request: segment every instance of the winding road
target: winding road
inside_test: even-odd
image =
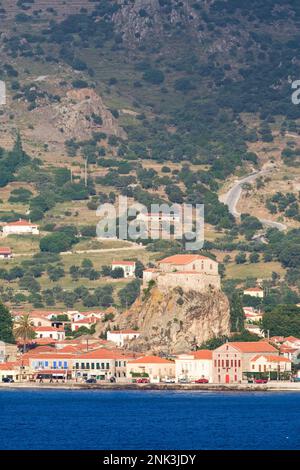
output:
[[[250,183],[256,180],[260,176],[266,175],[272,171],[271,169],[264,169],[253,173],[239,180],[237,180],[226,194],[219,197],[220,202],[222,202],[227,205],[231,214],[236,218],[240,216],[240,214],[237,210],[236,207],[241,196],[243,190],[242,186],[246,183]],[[267,219],[259,218],[260,221],[263,225],[278,229],[280,231],[285,231],[288,227],[284,224]]]

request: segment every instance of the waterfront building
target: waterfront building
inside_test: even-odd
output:
[[[177,383],[181,379],[185,379],[190,382],[203,378],[209,380],[207,381],[212,382],[213,377],[212,358],[212,350],[199,350],[188,353],[178,355],[175,360],[175,373]]]
[[[156,356],[144,356],[127,362],[127,377],[131,378],[135,375],[147,375],[151,382],[159,382],[163,380],[169,378],[175,378],[175,362]]]
[[[251,372],[251,359],[258,355],[268,356],[273,355],[279,356],[279,353],[277,349],[266,341],[260,341],[256,342],[228,342],[222,345],[213,351],[213,382],[218,383],[241,383],[243,377],[243,373]]]
[[[270,355],[263,356],[259,354],[251,359],[250,364],[251,372],[265,372],[263,373],[274,372],[282,373],[285,372],[291,372],[291,367],[292,361],[287,358],[282,356]]]

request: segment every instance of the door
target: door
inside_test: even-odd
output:
[[[230,379],[229,374],[226,374],[225,379],[226,384],[229,384],[230,383]]]

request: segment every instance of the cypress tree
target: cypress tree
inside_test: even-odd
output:
[[[230,315],[231,331],[234,332],[243,332],[244,330],[245,315],[244,313],[242,304],[240,296],[238,293],[235,293],[231,296],[230,301]]]
[[[2,302],[0,300],[0,340],[9,343],[13,343],[15,342],[13,332],[13,322],[12,317],[8,309],[4,306]]]

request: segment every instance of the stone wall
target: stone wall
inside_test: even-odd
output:
[[[160,290],[164,290],[177,287],[181,287],[185,291],[193,290],[203,292],[209,289],[209,287],[213,287],[217,289],[221,289],[220,279],[220,275],[211,275],[199,273],[166,273],[162,274],[162,272],[157,278],[157,286]]]

